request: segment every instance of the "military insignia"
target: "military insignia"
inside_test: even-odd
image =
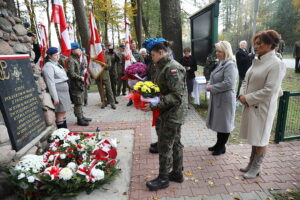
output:
[[[20,81],[21,79],[22,76],[23,78],[22,72],[20,72],[19,68],[18,70],[18,65],[12,65],[13,67],[13,73],[11,73],[12,77],[13,77],[17,80],[15,81]]]
[[[174,69],[172,70],[171,71],[172,74],[177,73],[177,69]]]

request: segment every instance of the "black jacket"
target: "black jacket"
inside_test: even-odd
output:
[[[245,52],[243,49],[239,48],[236,54],[236,59],[239,75],[242,78],[244,78],[246,73],[248,69],[252,64],[252,61],[253,57],[248,55],[249,54],[246,49]]]
[[[180,62],[181,65],[186,68],[187,67],[191,67],[191,69],[186,71],[187,77],[187,79],[191,79],[195,78],[195,71],[197,71],[197,65],[195,59],[191,56],[187,57],[183,57]]]

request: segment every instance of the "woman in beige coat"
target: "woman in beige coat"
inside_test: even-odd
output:
[[[245,168],[241,168],[240,170],[247,173],[244,174],[244,178],[254,178],[260,173],[262,161],[266,153],[267,146],[269,142],[273,122],[277,108],[277,99],[282,94],[281,85],[285,72],[285,67],[282,61],[275,54],[275,48],[279,42],[279,35],[276,31],[270,30],[257,33],[254,37],[253,40],[255,52],[257,56],[254,60],[252,65],[248,70],[240,91],[240,95],[238,98],[244,106],[242,117],[240,132],[241,138],[246,139],[251,146],[252,144],[252,150],[249,165]]]

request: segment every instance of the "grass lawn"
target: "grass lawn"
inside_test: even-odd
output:
[[[274,194],[273,195],[275,200],[299,200],[300,198],[300,191],[293,191],[287,190],[287,191]]]
[[[287,72],[282,84],[282,89],[285,91],[296,92],[300,92],[300,74],[298,73],[299,74],[294,73],[294,69],[287,69]],[[244,142],[240,140],[239,135],[239,130],[241,119],[242,110],[242,106],[238,106],[236,110],[235,123],[235,128],[231,134],[231,136],[229,139],[229,143],[233,144],[237,144],[242,143]],[[300,115],[300,103],[296,104],[294,102],[291,102],[290,106],[293,106],[293,111],[297,114],[292,114],[290,118],[288,113],[288,124],[292,125],[293,123],[293,130],[295,126],[300,131],[299,123]],[[200,100],[201,104],[199,105],[194,105],[195,108],[203,119],[206,119],[208,106],[208,100],[205,100],[205,95],[201,93]],[[197,76],[202,75],[203,68],[201,67],[202,68],[198,69]],[[274,130],[275,130],[276,118],[274,121],[273,130]],[[274,131],[272,135],[271,140],[273,140],[274,136]],[[298,119],[297,122],[292,122],[296,120],[294,119]],[[300,100],[298,101],[296,102],[300,102]]]

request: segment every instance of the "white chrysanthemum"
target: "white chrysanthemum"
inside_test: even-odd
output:
[[[31,176],[27,177],[27,179],[29,183],[33,183],[35,181],[35,177]]]
[[[73,144],[77,144],[76,141],[77,140],[81,139],[80,138],[80,136],[78,135],[70,135],[72,136],[68,136],[65,140],[65,141],[70,142]]]
[[[18,180],[22,179],[26,176],[24,175],[26,174],[22,173],[18,175]]]
[[[45,166],[45,163],[43,161],[43,157],[41,154],[40,156],[36,155],[28,154],[30,155],[25,155],[25,156],[21,158],[20,162],[15,166],[15,170],[24,172],[28,172],[28,171],[32,170],[33,173],[39,173],[41,169]]]
[[[94,177],[95,181],[96,181],[100,180],[104,178],[104,171],[103,171],[99,169],[93,168],[91,171],[91,175]]]
[[[65,136],[70,132],[69,130],[64,128],[61,128],[56,130],[52,133],[52,137],[56,139],[64,140]]]
[[[65,142],[62,146],[65,148],[70,146],[70,144],[66,143]]]
[[[57,147],[53,147],[52,150],[53,151],[57,151]]]
[[[70,180],[72,178],[73,174],[72,170],[69,168],[64,168],[60,171],[59,178],[65,180]]]
[[[112,146],[112,147],[117,148],[117,139],[115,138],[109,138],[108,140]]]
[[[75,171],[77,166],[76,163],[72,162],[68,163],[67,167],[74,171]]]
[[[54,160],[54,156],[52,155],[50,155],[48,159],[48,161],[53,161]]]
[[[61,159],[65,159],[66,158],[66,154],[61,154],[60,157]]]
[[[86,141],[86,145],[94,147],[97,143],[97,141],[93,139],[87,139]]]

